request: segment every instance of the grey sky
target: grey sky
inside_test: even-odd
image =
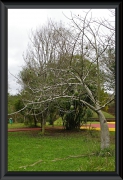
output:
[[[35,30],[36,28],[40,27],[46,23],[48,19],[49,18],[50,18],[54,21],[60,21],[60,20],[67,24],[69,21],[64,15],[64,14],[68,17],[70,17],[71,13],[74,14],[79,15],[77,14],[82,14],[83,9],[8,9],[8,76],[9,88],[10,86],[9,93],[14,94],[18,93],[18,89],[20,89],[19,85],[17,84],[17,80],[14,76],[18,76],[17,75],[21,69],[21,68],[24,64],[23,58],[22,54],[26,51],[28,42],[29,42],[29,37],[31,30]],[[106,19],[111,18],[109,15],[109,11],[105,9],[95,9],[97,10],[92,10],[92,15],[96,17],[105,17]],[[11,74],[15,75],[13,76]]]

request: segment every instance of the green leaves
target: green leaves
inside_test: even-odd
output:
[[[74,94],[75,96],[79,96],[77,95],[79,94],[77,90],[76,90]]]
[[[70,107],[70,110],[74,110],[74,106],[72,104]]]

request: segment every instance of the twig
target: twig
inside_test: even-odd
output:
[[[75,158],[82,157],[95,155],[95,153],[91,153],[91,154],[80,155],[76,156],[69,156],[65,158],[57,158],[52,160],[48,160],[53,162],[55,161],[66,160],[66,159]],[[18,167],[21,168],[25,168],[31,166],[33,166],[41,162],[45,162],[47,161],[40,160],[30,165]]]

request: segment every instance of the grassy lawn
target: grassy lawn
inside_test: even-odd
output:
[[[27,127],[24,123],[14,123],[12,124],[8,124],[8,129],[18,128],[22,128]]]
[[[13,123],[13,124],[8,124],[8,129],[14,129],[14,128],[16,129],[16,128],[26,128],[26,127],[32,127],[28,125],[26,125],[24,123]],[[40,123],[37,123],[37,125],[38,127],[41,127]],[[33,127],[33,126],[32,126]]]
[[[102,111],[106,119],[107,118],[115,118],[113,115],[106,112]],[[93,117],[91,118],[98,118],[97,113],[93,112]]]
[[[111,148],[106,151],[100,153],[100,131],[93,131],[83,130],[76,132],[68,132],[64,130],[48,131],[47,129],[45,136],[41,135],[40,131],[24,132],[9,132],[8,135],[8,171],[115,171],[115,133],[110,131],[111,139]]]

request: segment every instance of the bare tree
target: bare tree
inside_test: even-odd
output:
[[[114,37],[115,31],[114,33],[114,27],[112,32],[111,28],[109,28],[102,22],[97,23],[97,21],[93,20],[92,16],[91,15],[89,20],[87,17],[90,11],[88,11],[83,18],[83,16],[71,16],[71,23],[72,25],[78,32],[79,37],[76,43],[77,49],[79,46],[80,53],[84,58],[89,57],[89,58],[92,63],[96,63],[97,67],[97,80],[96,82],[92,79],[90,79],[90,84],[96,83],[97,86],[97,94],[96,98],[88,86],[87,82],[88,72],[90,71],[91,67],[87,68],[87,70],[81,75],[83,76],[78,76],[74,73],[75,76],[78,80],[80,84],[84,87],[86,92],[93,103],[93,106],[87,103],[84,103],[88,106],[98,114],[101,128],[101,148],[103,149],[109,146],[110,140],[109,135],[109,131],[107,123],[105,118],[101,110],[105,105],[114,99],[114,95],[113,93],[112,97],[113,98],[108,101],[102,106],[100,103],[100,91],[103,86],[102,81],[103,80],[100,73],[100,63],[103,56],[109,48],[113,45],[112,41],[115,41]]]

